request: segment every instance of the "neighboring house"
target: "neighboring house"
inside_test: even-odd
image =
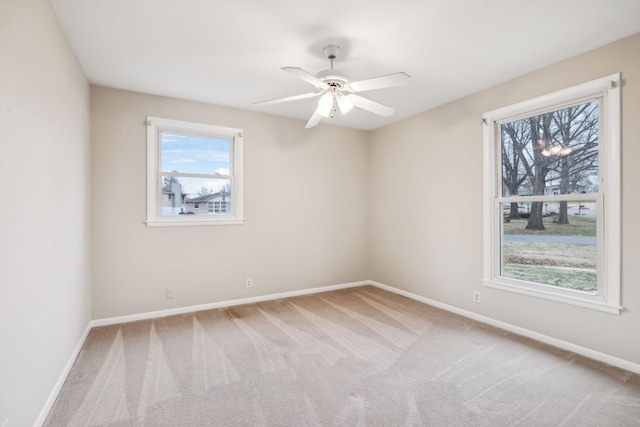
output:
[[[162,215],[177,215],[184,211],[184,205],[187,194],[182,192],[182,185],[178,182],[172,182],[170,187],[162,187]]]
[[[231,213],[231,204],[230,193],[224,190],[219,192],[193,198],[187,198],[185,201],[185,209],[187,214],[200,214],[204,215],[209,214],[220,214],[222,215]]]
[[[592,189],[590,185],[586,183],[579,183],[575,185],[575,190],[569,193],[575,193],[582,194],[591,193]],[[557,195],[562,194],[560,190],[560,185],[549,185],[545,187],[545,195]]]

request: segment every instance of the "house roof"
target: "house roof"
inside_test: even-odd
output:
[[[187,198],[185,199],[185,203],[197,203],[206,202],[210,200],[215,198],[220,197],[224,194],[227,198],[231,195],[227,192],[216,192],[218,193],[214,193],[193,198]]]

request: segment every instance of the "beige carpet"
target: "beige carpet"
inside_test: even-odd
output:
[[[90,334],[46,422],[46,426],[490,426],[640,426],[640,377],[422,304],[370,286],[93,329]]]

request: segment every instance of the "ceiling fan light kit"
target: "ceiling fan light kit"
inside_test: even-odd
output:
[[[334,98],[333,94],[329,92],[325,92],[321,97],[318,103],[318,108],[317,106],[316,112],[323,117],[328,117],[332,114],[334,107]]]
[[[342,114],[346,114],[347,113],[352,109],[354,105],[348,98],[348,97],[343,94],[339,94],[336,98],[337,103],[340,110]]]
[[[403,72],[386,75],[355,82],[351,82],[349,78],[342,72],[333,68],[333,64],[340,49],[338,45],[329,45],[322,50],[330,61],[330,69],[321,71],[314,75],[298,67],[283,67],[282,70],[314,86],[319,91],[298,95],[254,103],[254,105],[269,105],[309,98],[320,97],[316,109],[307,123],[306,128],[310,128],[316,126],[322,118],[333,118],[338,110],[344,115],[348,113],[354,106],[363,110],[385,117],[392,115],[395,111],[394,109],[358,95],[359,92],[381,89],[405,84],[410,81],[410,76]]]

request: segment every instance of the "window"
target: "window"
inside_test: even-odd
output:
[[[211,125],[148,117],[147,124],[147,226],[206,225],[239,224],[243,223],[242,200],[242,130]],[[212,212],[210,201],[220,197],[224,198],[226,209],[222,212]],[[202,203],[206,203],[207,209],[201,208]]]
[[[208,204],[208,212],[210,213],[221,214],[225,214],[229,212],[231,206],[229,201],[209,201]],[[224,193],[221,197],[227,197]]]
[[[616,74],[484,114],[484,249],[483,282],[485,286],[618,314],[620,310],[620,159],[620,75]]]
[[[215,202],[215,212],[218,213],[225,213],[228,211],[229,207],[230,206],[228,201],[221,201],[219,202]]]

